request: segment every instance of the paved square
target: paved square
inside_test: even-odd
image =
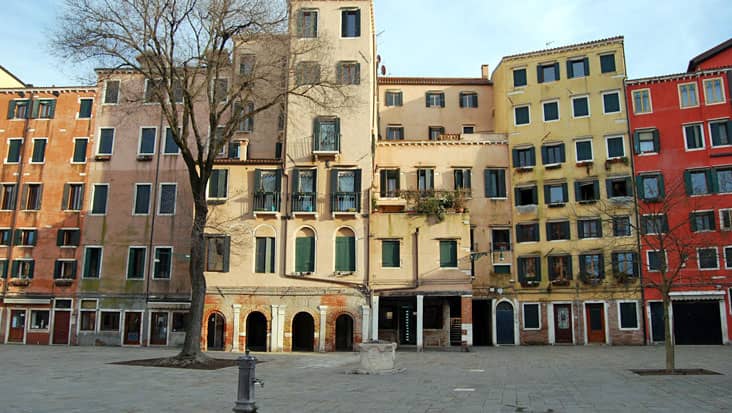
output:
[[[358,356],[352,353],[306,354],[259,354],[258,377],[265,381],[265,388],[256,388],[257,402],[261,412],[543,412],[667,412],[671,411],[719,412],[732,410],[732,347],[680,347],[677,354],[678,367],[711,369],[724,375],[714,376],[639,377],[627,370],[631,368],[662,368],[663,347],[556,346],[552,347],[523,347],[479,348],[470,353],[448,352],[398,352],[397,366],[406,370],[397,375],[373,376],[344,374],[358,363]],[[209,371],[112,365],[107,362],[158,357],[176,354],[174,349],[22,346],[0,345],[0,412],[231,412],[236,391],[237,367]],[[230,353],[214,353],[218,357],[237,357]]]

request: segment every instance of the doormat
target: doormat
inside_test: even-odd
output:
[[[169,358],[154,358],[152,359],[147,359],[112,362],[108,364],[151,367],[178,368],[184,369],[207,370],[215,370],[229,367],[238,366],[238,359],[225,359],[211,358],[204,362],[180,362],[178,365]],[[258,360],[258,364],[262,363]]]
[[[723,375],[720,373],[705,369],[676,369],[672,370],[660,369],[631,369],[630,371],[638,375],[643,376],[650,376],[673,375]]]

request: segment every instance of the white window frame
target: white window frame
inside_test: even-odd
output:
[[[513,107],[513,115],[514,125],[515,127],[519,127],[526,126],[531,124],[531,105],[529,104],[525,104],[523,105],[517,105]],[[524,107],[528,108],[528,114],[529,116],[528,123],[522,124],[518,124],[517,121],[517,116],[516,110]]]
[[[621,98],[621,94],[619,90],[614,90],[610,91],[602,92],[601,96],[602,100],[603,114],[605,115],[609,115],[622,113],[623,109],[622,99]],[[618,110],[613,112],[610,112],[606,111],[604,97],[607,95],[612,95],[612,94],[616,95],[618,99]]]
[[[521,316],[522,322],[521,321],[523,331],[540,331],[542,328],[542,318],[541,314],[542,308],[541,303],[537,302],[523,302],[522,305],[522,312]],[[527,328],[526,326],[525,307],[528,305],[538,305],[538,314],[539,328]]]
[[[475,125],[473,124],[464,124],[461,126],[461,130],[462,134],[475,134]],[[465,128],[472,128],[473,130],[473,132],[467,132],[466,133]]]
[[[161,143],[162,146],[161,151],[161,155],[166,156],[175,156],[180,154],[181,153],[181,149],[176,143],[177,151],[173,153],[171,152],[166,152],[165,150],[166,146],[168,129],[173,129],[169,126],[165,126],[165,135],[162,136]]]
[[[24,138],[18,137],[13,137],[6,140],[7,144],[6,156],[4,160],[5,165],[6,164],[11,164],[16,165],[20,163],[22,161],[23,157],[23,146]],[[8,158],[10,146],[10,141],[20,141],[19,157],[18,161],[9,161]]]
[[[77,103],[80,109],[80,105],[82,100],[92,100],[92,109],[89,117],[87,118],[80,118],[80,111],[81,110],[77,110],[76,117],[75,119],[80,120],[88,120],[93,118],[94,102],[95,101],[94,97],[85,96],[81,96],[77,98]]]
[[[403,104],[404,94],[402,90],[398,89],[389,89],[384,92],[384,107],[399,107],[403,106]],[[401,103],[403,103],[400,105],[388,104],[388,101],[387,96],[390,94],[400,94]]]
[[[86,140],[87,146],[87,150],[88,152],[89,138],[85,137],[74,137],[73,139],[72,154],[71,152],[70,162],[71,164],[75,164],[79,165],[87,163],[86,159],[87,159],[86,154],[85,152],[84,161],[82,162],[75,162],[74,159],[74,154],[77,143],[76,142],[80,140]]]
[[[550,100],[542,101],[542,119],[544,123],[548,123],[559,122],[561,119],[560,103],[559,99],[552,99]],[[549,104],[550,103],[556,103],[557,107],[557,119],[552,120],[548,120],[546,119],[545,104]]]
[[[78,322],[76,326],[77,335],[82,334],[93,334],[97,333],[100,321],[100,317],[98,317],[99,309],[99,299],[94,299],[80,298],[78,302],[79,309]],[[81,330],[82,318],[82,314],[85,312],[91,312],[95,313],[94,329],[90,330]],[[86,301],[91,302],[92,300],[95,304],[95,309],[88,308],[88,309],[83,308],[83,302]]]
[[[715,217],[714,210],[712,209],[708,209],[704,210],[693,210],[691,211],[691,215],[699,214],[704,213],[712,213],[712,223],[714,224]],[[693,231],[693,233],[699,233],[712,232],[716,231],[716,228],[712,229],[709,229]],[[706,194],[692,195],[693,196],[703,196],[711,194],[711,192]]]
[[[102,96],[102,105],[115,105],[119,104],[120,97],[121,93],[121,80],[117,79],[108,79],[104,81],[104,84]],[[107,86],[109,82],[116,82],[119,84],[118,89],[117,98],[115,102],[106,102],[106,100]]]
[[[511,68],[511,78],[510,83],[512,87],[512,89],[522,89],[527,87],[528,85],[528,67],[526,66],[519,66]],[[515,86],[514,83],[514,75],[516,70],[521,70],[523,69],[524,70],[526,79],[526,83],[523,85],[519,86]]]
[[[668,254],[666,250],[649,249],[645,251],[646,258],[645,265],[645,270],[649,272],[655,272],[660,273],[661,271],[656,269],[652,269],[650,266],[650,253],[653,252],[663,252],[666,265],[668,266]]]
[[[706,247],[696,248],[696,253],[697,269],[700,271],[712,271],[720,269],[720,263],[719,248],[715,246]],[[715,250],[716,258],[716,266],[713,268],[701,268],[701,261],[699,251],[702,250],[711,250],[711,249]]]
[[[69,185],[69,191],[68,195],[67,204],[63,206],[63,212],[70,212],[77,213],[83,211],[83,199],[85,195],[84,192],[86,189],[85,183],[76,181],[77,182],[66,182],[65,185]],[[82,192],[81,195],[82,200],[81,204],[78,209],[68,209],[70,203],[72,194],[73,194],[73,190],[72,185],[81,185]],[[65,186],[64,189],[65,191]]]
[[[112,333],[116,332],[117,333],[122,333],[122,328],[124,321],[124,314],[122,310],[118,309],[114,309],[98,308],[97,311],[98,316],[97,325],[97,332]],[[119,313],[119,319],[118,326],[117,330],[102,330],[102,313]]]
[[[442,96],[442,100],[441,98],[440,101],[445,101],[445,107],[447,106],[445,92],[442,90],[429,90],[425,92],[425,98],[427,102],[426,108],[435,108],[442,109],[444,108],[439,101],[435,104],[432,103],[430,98],[433,96]]]
[[[136,150],[137,156],[154,156],[157,150],[158,130],[158,126],[140,126],[139,129],[137,146]],[[144,153],[140,152],[142,141],[143,129],[151,129],[155,130],[155,133],[153,141],[153,149],[151,153]]]
[[[683,138],[684,148],[686,152],[698,151],[706,149],[706,144],[705,140],[706,140],[704,128],[702,122],[688,122],[690,123],[685,123],[681,125],[682,129],[682,134]],[[701,136],[701,140],[702,146],[698,148],[688,148],[688,142],[686,134],[686,126],[698,126]]]
[[[732,224],[732,208],[722,208],[719,210],[719,214],[720,226],[719,224],[720,231],[732,231],[732,226],[728,227],[724,227],[724,214],[726,213],[730,215],[730,220]]]
[[[78,271],[78,260],[77,260],[74,258],[57,258],[54,262],[54,267],[56,262],[67,263],[76,263],[77,265],[77,273]],[[62,266],[61,271],[63,274],[63,268]],[[53,275],[55,276],[55,270],[54,268],[54,273]],[[62,279],[69,279],[67,278],[59,278]]]
[[[102,278],[103,273],[103,269],[104,247],[101,245],[85,245],[84,248],[82,260],[81,277],[83,279],[95,279],[97,280]],[[99,277],[86,277],[84,273],[84,269],[86,268],[87,252],[88,248],[96,248],[100,249],[99,272]]]
[[[30,310],[27,323],[29,331],[38,332],[49,332],[51,324],[53,323],[52,318],[52,312],[50,308],[30,308]],[[33,328],[33,312],[39,312],[44,311],[48,313],[48,323],[45,328]]]
[[[92,183],[90,192],[89,203],[88,215],[93,216],[106,216],[109,210],[110,190],[110,183]],[[96,188],[100,186],[107,186],[107,191],[105,205],[105,211],[102,213],[93,213],[93,207],[96,194]]]
[[[59,228],[58,231],[80,231],[80,228],[78,227],[61,227],[63,228]],[[59,248],[77,248],[81,245],[60,245]],[[80,235],[81,237],[81,232]]]
[[[159,185],[157,197],[157,205],[156,212],[158,216],[174,216],[176,212],[177,208],[177,182],[161,182]],[[172,213],[162,213],[160,210],[162,204],[161,203],[162,198],[163,190],[162,191],[164,185],[171,185],[175,188],[174,193],[174,200],[173,209]],[[227,182],[228,184],[228,179]]]
[[[679,108],[682,109],[692,108],[699,107],[700,103],[700,98],[698,88],[696,82],[687,82],[685,83],[681,83],[677,84],[677,88],[679,103]],[[685,105],[683,103],[682,87],[687,86],[691,86],[689,85],[693,86],[694,91],[696,100],[695,104]]]
[[[150,214],[153,190],[153,183],[135,183],[134,186],[133,200],[133,204],[131,214],[133,216],[146,216]],[[150,189],[150,197],[148,201],[147,209],[147,213],[135,213],[136,210],[138,199],[137,200],[138,188],[140,186],[148,186]]]
[[[583,95],[579,95],[573,96],[571,98],[571,106],[572,118],[575,119],[579,119],[590,118],[592,115],[590,97],[587,93]],[[574,101],[580,99],[586,99],[587,101],[587,107],[588,115],[578,116],[575,115],[574,106]]]
[[[97,141],[95,147],[95,156],[113,156],[114,148],[116,140],[116,127],[99,127],[97,135]],[[101,139],[101,131],[105,129],[110,129],[113,131],[112,136],[112,145],[110,153],[100,153]]]
[[[461,99],[459,103],[463,103],[462,101],[463,97],[470,96],[475,96],[475,100],[476,106],[463,105],[460,109],[476,109],[479,107],[478,104],[478,92],[476,91],[466,90],[464,91],[460,91],[457,98]],[[469,98],[466,102],[470,102]]]
[[[151,275],[153,280],[159,280],[168,281],[173,278],[174,269],[173,264],[174,266],[174,247],[171,245],[162,245],[158,246],[153,246],[153,253],[151,256]],[[166,278],[162,277],[156,277],[155,272],[155,263],[158,261],[156,257],[158,249],[170,249],[170,276]]]
[[[148,251],[148,247],[144,245],[128,245],[128,251],[125,257],[125,280],[139,281],[143,281],[146,279],[148,262],[148,257],[147,253]],[[145,252],[145,256],[143,260],[143,273],[141,278],[129,278],[129,260],[132,248],[137,249],[143,249]]]
[[[710,148],[725,148],[732,147],[732,143],[725,145],[713,145],[712,128],[711,130],[712,124],[716,124],[718,123],[725,124],[731,119],[727,118],[721,118],[719,119],[712,119],[708,121],[708,125],[707,130],[709,137]],[[732,142],[732,131],[727,131],[731,134],[728,137],[728,141]]]
[[[618,300],[616,303],[617,314],[618,318],[618,329],[622,331],[636,331],[640,330],[641,321],[641,317],[640,306],[638,301],[630,300]],[[622,327],[622,319],[621,304],[624,303],[631,303],[635,305],[636,313],[636,327],[632,328]]]
[[[611,135],[605,137],[607,159],[621,159],[627,157],[627,151],[625,143],[625,137],[622,135]],[[621,156],[617,156],[611,157],[609,151],[609,140],[611,139],[615,139],[619,137],[622,143],[623,151],[623,155]]]
[[[631,92],[631,98],[633,106],[633,111],[636,115],[653,113],[652,95],[650,88],[645,88],[641,89],[636,89]],[[635,102],[635,98],[636,94],[640,94],[644,92],[648,94],[648,102],[649,106],[647,111],[639,111],[639,108],[637,108]]]
[[[43,199],[39,199],[39,204],[40,204],[38,209],[27,209],[27,198],[26,200],[26,204],[20,206],[20,200],[19,198],[17,208],[22,211],[27,212],[37,212],[41,211],[42,205],[43,207],[42,200]],[[39,185],[41,189],[41,195],[42,197],[43,185],[45,185],[41,182],[26,182],[22,185],[24,186],[21,190],[21,200],[22,198],[22,193],[25,187],[30,188],[30,185]],[[30,189],[27,190],[30,192]]]
[[[593,138],[580,138],[574,140],[574,145],[575,159],[576,163],[585,162],[594,162],[594,145]],[[578,159],[578,155],[577,144],[583,142],[590,142],[591,148],[591,158],[588,160],[580,160]]]
[[[726,250],[728,249],[732,250],[732,245],[722,246],[724,258],[723,256],[723,258],[725,262],[725,269],[732,269],[732,260],[731,260],[728,262],[727,263],[726,254]]]
[[[28,158],[28,163],[31,164],[45,164],[46,159],[46,155],[48,147],[48,138],[43,137],[41,138],[33,138],[32,140],[33,144],[30,155]],[[37,141],[45,141],[44,152],[43,161],[39,162],[33,161],[33,154],[35,151],[35,146]]]
[[[704,95],[705,105],[709,106],[712,105],[724,104],[726,102],[726,98],[724,86],[724,82],[721,76],[713,78],[703,79],[703,83]],[[709,102],[708,97],[706,91],[706,84],[712,82],[718,79],[720,83],[721,99],[719,102]]]

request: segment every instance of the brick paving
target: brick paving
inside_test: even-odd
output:
[[[657,368],[663,366],[663,347],[549,346],[479,348],[470,353],[448,352],[399,352],[396,364],[405,371],[396,375],[372,376],[344,374],[358,363],[358,356],[352,353],[304,354],[259,354],[258,376],[265,381],[265,387],[256,389],[259,412],[586,412],[719,412],[732,410],[732,346],[680,347],[677,353],[678,367],[711,369],[723,374],[718,376],[639,377],[627,370],[633,368]],[[0,412],[231,412],[235,395],[237,372],[235,367],[208,371],[112,365],[107,362],[158,357],[175,354],[174,350],[158,349],[26,346],[0,345]],[[231,353],[212,353],[219,357],[237,357]]]

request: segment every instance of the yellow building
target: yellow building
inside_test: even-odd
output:
[[[0,88],[20,88],[25,87],[25,84],[18,78],[10,72],[7,69],[0,65]]]
[[[495,343],[500,344],[533,343],[584,343],[641,344],[642,340],[636,235],[631,229],[634,220],[632,175],[623,82],[626,76],[623,37],[607,39],[503,57],[493,74],[496,131],[508,134],[511,162],[511,181],[514,200],[515,267],[509,288],[503,289],[495,308]]]

